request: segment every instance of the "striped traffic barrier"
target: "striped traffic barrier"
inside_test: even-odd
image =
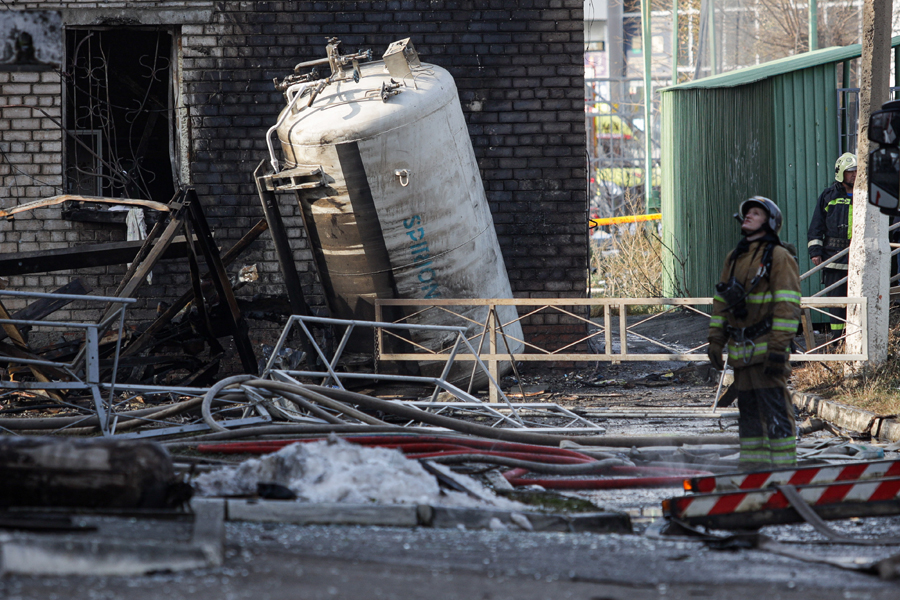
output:
[[[884,460],[796,468],[789,468],[766,471],[722,474],[685,480],[684,487],[686,491],[694,493],[707,493],[737,490],[746,490],[759,489],[781,485],[801,485],[891,477],[900,477],[900,460]]]
[[[746,528],[797,522],[803,520],[780,490],[771,488],[687,495],[663,500],[663,515],[692,525],[701,525],[713,528]],[[874,479],[824,483],[794,486],[801,498],[823,519],[833,519],[900,514],[900,477],[883,477]]]

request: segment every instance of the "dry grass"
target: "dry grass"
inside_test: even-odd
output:
[[[601,246],[591,241],[591,290],[594,297],[608,298],[635,297],[660,297],[662,292],[661,242],[657,230],[656,221],[611,228],[613,237]]]
[[[883,364],[873,368],[867,368],[856,374],[844,375],[844,365],[840,363],[831,363],[827,366],[819,363],[807,363],[802,367],[795,369],[792,378],[792,385],[797,390],[815,394],[883,415],[900,413],[900,363],[897,359],[900,355],[900,310],[894,309],[891,313],[889,337],[888,358]]]

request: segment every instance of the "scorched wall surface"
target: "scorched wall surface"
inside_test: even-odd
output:
[[[298,62],[324,57],[327,37],[340,37],[347,52],[370,47],[377,58],[392,41],[410,36],[422,59],[444,67],[454,76],[513,289],[516,297],[584,297],[588,259],[584,148],[582,0],[526,0],[440,1],[408,0],[377,2],[35,2],[6,1],[4,10],[60,10],[65,29],[154,28],[172,32],[175,48],[171,69],[177,100],[176,177],[196,188],[219,243],[228,248],[262,216],[251,173],[266,154],[265,135],[285,101],[273,88],[272,78],[286,76]],[[29,108],[1,108],[0,143],[6,156],[0,163],[0,202],[6,207],[62,192],[64,184],[63,134],[47,117]],[[66,221],[55,207],[24,216],[0,227],[0,249],[9,252],[124,238],[124,229]],[[62,84],[58,72],[0,71],[1,104],[41,105],[53,118],[62,119]],[[44,292],[78,274],[98,293],[112,292],[125,268],[112,267],[75,273],[11,277],[10,288]],[[311,305],[323,304],[294,198],[285,194],[282,206],[304,288]],[[257,262],[262,276],[250,293],[284,294],[271,240],[266,233],[232,268]],[[161,264],[155,272],[162,274],[140,292],[148,315],[158,299],[177,297],[190,285],[186,264]]]

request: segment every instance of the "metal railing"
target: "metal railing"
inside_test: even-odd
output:
[[[113,427],[112,410],[119,353],[123,335],[125,311],[128,304],[135,303],[135,299],[127,298],[6,291],[0,291],[0,296],[35,300],[40,299],[74,301],[84,301],[101,305],[111,305],[108,316],[99,323],[87,322],[67,322],[19,319],[0,319],[0,323],[15,344],[16,352],[0,352],[0,362],[23,365],[30,368],[38,381],[0,381],[0,389],[25,390],[43,390],[48,393],[57,390],[85,390],[90,391],[101,430],[104,435],[111,435]],[[82,349],[71,361],[66,362],[41,358],[28,351],[18,330],[22,327],[61,332],[74,330],[83,336]],[[115,353],[110,378],[110,386],[104,386],[101,377],[99,342],[101,334],[111,329],[116,331]],[[50,380],[43,374],[43,370],[59,371],[68,381]],[[105,387],[109,389],[109,396],[104,400],[100,390]]]
[[[499,362],[590,362],[669,361],[702,362],[708,360],[705,341],[693,347],[663,341],[641,332],[641,328],[673,311],[684,311],[700,318],[697,327],[702,329],[704,341],[710,314],[703,309],[712,305],[713,298],[698,298],[498,299],[447,299],[423,300],[379,299],[375,301],[376,320],[383,321],[384,307],[406,309],[409,314],[394,321],[393,326],[427,320],[429,311],[439,311],[443,320],[449,315],[458,319],[470,340],[479,340],[476,358],[487,363],[495,379]],[[860,327],[847,322],[843,336],[790,354],[790,361],[867,361],[866,298],[836,297],[803,297],[800,309],[827,314],[827,308],[858,305],[863,318]],[[539,342],[532,339],[519,339],[507,333],[513,321],[501,321],[496,310],[500,306],[515,306],[518,310],[517,321],[556,326],[564,341]],[[439,361],[448,359],[451,348],[425,348],[419,345],[416,352],[389,352],[381,330],[376,335],[376,350],[383,361]],[[489,306],[489,315],[484,324],[466,317],[460,309],[473,306]],[[861,336],[863,353],[853,354],[837,351],[843,341],[856,336]],[[629,350],[629,344],[647,343],[654,352]],[[457,361],[473,360],[473,355],[454,350],[453,359]],[[635,316],[636,308],[653,310],[649,314]],[[517,344],[524,344],[525,352],[509,352]],[[591,307],[602,314],[591,318]],[[486,341],[487,352],[480,352]]]
[[[801,275],[800,280],[802,281],[828,267],[828,266],[849,254],[850,247],[848,246]],[[815,293],[812,297],[820,297],[841,286],[847,284],[849,278],[845,275],[843,278]],[[893,259],[900,251],[900,244],[889,243],[891,249],[890,256]],[[889,234],[900,228],[900,221],[888,227]],[[900,281],[900,272],[890,278],[889,284],[893,284]]]
[[[111,306],[99,322],[68,322],[14,318],[0,319],[0,324],[14,344],[0,347],[0,364],[7,365],[8,378],[0,381],[0,396],[25,391],[33,391],[48,396],[54,405],[72,412],[77,416],[61,418],[58,427],[51,418],[43,419],[41,431],[50,434],[73,432],[90,433],[97,426],[105,437],[115,435],[119,438],[144,438],[207,430],[208,426],[200,422],[185,422],[180,413],[172,416],[181,422],[174,424],[162,417],[165,409],[136,411],[121,410],[139,398],[151,406],[167,401],[202,398],[209,389],[162,385],[158,386],[117,382],[119,359],[124,333],[125,309],[136,299],[82,295],[0,291],[0,297],[13,297],[28,301],[40,300],[85,302],[102,312],[107,305]],[[71,341],[80,341],[80,347],[68,361],[43,358],[30,349],[19,330],[31,328],[33,334],[47,338],[77,334]],[[101,363],[101,339],[106,331],[116,337],[106,365]],[[69,392],[88,391],[91,397],[92,409],[70,399]],[[264,416],[229,420],[224,425],[230,427],[272,420]],[[31,370],[30,380],[15,381],[13,374],[17,365]],[[159,428],[132,433],[120,433],[139,425]],[[4,433],[16,433],[1,427]],[[123,421],[129,424],[120,426]]]

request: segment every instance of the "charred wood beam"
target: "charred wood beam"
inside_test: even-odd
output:
[[[34,273],[43,273],[64,270],[123,264],[135,261],[143,245],[142,241],[105,243],[54,250],[44,250],[0,255],[0,276],[24,275]],[[171,244],[161,255],[159,259],[179,259],[185,257],[187,252],[186,241],[182,235],[174,239]]]
[[[142,248],[139,253],[145,257],[138,263],[129,268],[126,276],[120,284],[115,295],[119,298],[131,298],[145,280],[147,275],[158,261],[164,256],[171,246],[178,231],[183,228],[183,220],[187,212],[186,205],[191,200],[185,200],[183,193],[179,192],[167,206],[169,213],[169,220],[156,240],[149,238],[142,242]],[[119,307],[110,305],[98,322],[103,329],[109,326]],[[83,365],[86,354],[86,345],[83,343],[73,363],[77,369]],[[143,248],[151,248],[145,253]]]
[[[130,264],[125,274],[119,284],[114,295],[118,296],[122,292],[124,288],[131,280],[134,274],[149,254],[157,240],[166,230],[168,220],[164,218],[156,221],[153,227],[144,240],[142,240],[143,244],[135,259]],[[178,206],[184,194],[180,189],[174,195],[167,206]]]
[[[192,289],[185,293],[160,315],[136,340],[123,349],[121,356],[126,356],[135,354],[146,348],[156,334],[161,330],[189,303],[194,299],[194,293]],[[268,229],[268,224],[265,220],[261,220],[233,246],[221,256],[222,266],[228,266],[238,258],[262,233]],[[210,273],[206,272],[203,277],[208,278]]]
[[[117,290],[116,296],[121,298],[132,297],[158,260],[160,260],[174,241],[178,231],[183,228],[183,220],[186,214],[186,202],[183,194],[177,194],[169,204],[170,214],[170,220],[158,235],[157,239],[148,238],[144,240],[142,246],[148,248],[148,251],[138,253],[144,257],[137,265],[132,265],[125,277]],[[108,317],[110,311],[108,311],[104,318]],[[154,231],[158,228],[154,227]]]
[[[61,213],[62,219],[75,222],[82,222],[112,224],[125,226],[127,211],[94,210],[81,208],[64,208]]]
[[[56,362],[66,362],[70,359],[75,356],[82,342],[78,339],[69,341],[47,345],[41,348],[36,348],[34,351],[46,360]]]
[[[3,323],[2,328],[12,341],[14,345],[10,350],[9,356],[15,356],[21,358],[36,359],[40,357],[34,356],[18,329],[12,323]],[[51,381],[38,366],[31,364],[28,367],[37,381],[44,383]],[[10,320],[10,316],[4,305],[0,302],[0,319]],[[56,393],[44,390],[44,393],[56,400],[61,400],[60,396]]]
[[[73,301],[70,299],[56,299],[40,298],[25,308],[14,313],[11,318],[15,320],[31,321],[40,320]],[[51,293],[70,295],[86,295],[91,291],[80,279],[76,279],[59,288]],[[17,328],[22,334],[26,333],[31,327],[27,325],[17,326]],[[8,335],[4,329],[0,333],[0,341],[8,337]]]
[[[195,297],[201,300],[195,304],[200,318],[200,329],[211,349],[211,353],[220,354],[224,353],[224,349],[213,334],[213,328],[203,295],[199,265],[195,244],[191,244],[188,258],[190,269],[192,288]],[[186,227],[190,228],[193,218],[186,223]]]
[[[178,386],[187,387],[204,387],[211,383],[219,369],[221,360],[223,355],[211,357],[206,365],[194,372],[177,384]]]
[[[10,357],[21,358],[33,360],[47,360],[46,358],[31,351],[6,342],[0,342],[0,354]],[[71,379],[70,375],[54,367],[46,365],[41,365],[40,370],[41,376],[34,375],[39,381],[46,382],[50,381],[44,373],[48,373],[54,377],[59,381],[67,381]],[[58,400],[62,400],[59,396],[52,392],[45,392]],[[32,372],[37,367],[30,365]],[[26,369],[23,365],[22,370]]]
[[[66,194],[42,199],[35,201],[19,205],[9,209],[0,209],[0,217],[5,217],[10,220],[17,214],[40,208],[61,204],[68,201],[88,202],[132,206],[137,206],[154,210],[166,212],[170,210],[168,206],[159,202],[148,200],[124,198],[115,198],[87,196]]]
[[[248,336],[248,327],[240,312],[229,280],[216,245],[203,212],[202,207],[193,188],[188,188],[185,197],[188,202],[192,221],[192,225],[197,235],[197,242],[204,256],[221,303],[228,307],[227,315],[228,323],[245,373],[258,374],[257,360]]]

